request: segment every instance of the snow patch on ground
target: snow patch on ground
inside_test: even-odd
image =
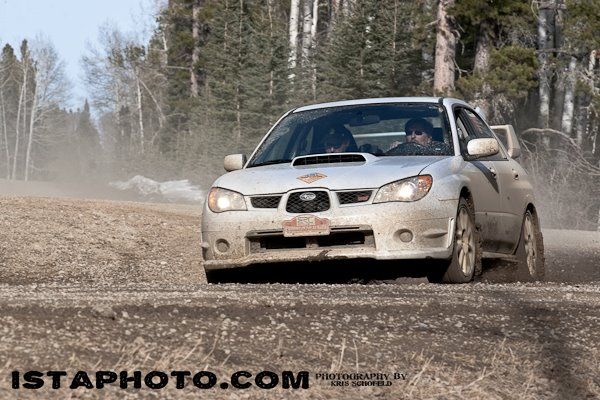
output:
[[[159,182],[140,175],[137,175],[126,181],[118,181],[110,182],[109,186],[119,190],[128,191],[132,191],[143,198],[152,199],[162,199],[171,202],[185,201],[188,202],[202,202],[205,197],[205,192],[192,184],[187,180],[183,180]]]

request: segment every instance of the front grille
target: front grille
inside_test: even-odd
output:
[[[251,199],[251,203],[254,208],[277,208],[279,204],[281,197],[282,196],[258,196],[256,197],[252,197]]]
[[[366,162],[365,156],[358,154],[347,154],[341,153],[339,154],[322,155],[316,156],[311,156],[299,157],[293,162],[293,166],[297,166],[319,164],[336,163],[359,162]]]
[[[373,192],[369,190],[367,191],[359,191],[339,192],[337,193],[338,199],[340,204],[349,204],[367,202]]]
[[[250,249],[250,253],[257,253],[266,252],[272,250],[299,249],[303,249],[351,247],[374,248],[375,244],[372,230],[358,231],[337,231],[333,230],[330,235],[318,236],[296,237],[285,237],[281,235],[270,235],[249,237]]]
[[[330,203],[328,193],[324,191],[308,191],[304,192],[296,192],[289,195],[287,202],[286,211],[290,213],[309,213],[325,211],[330,208]],[[312,200],[307,201],[300,199],[301,195],[307,193],[313,193],[316,197]]]

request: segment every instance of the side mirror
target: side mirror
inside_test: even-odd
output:
[[[224,169],[229,172],[242,169],[244,165],[246,162],[246,156],[243,154],[234,154],[230,155],[227,155],[224,159]]]
[[[493,138],[480,138],[476,139],[473,139],[468,142],[467,149],[468,154],[476,158],[484,157],[493,155],[499,153],[499,145],[497,140]]]
[[[516,134],[512,125],[499,125],[497,126],[492,126],[491,129],[498,135],[502,138],[506,139],[504,143],[506,144],[508,155],[513,159],[518,158],[521,154],[521,150]]]

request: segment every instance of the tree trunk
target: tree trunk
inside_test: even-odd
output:
[[[139,70],[136,73],[136,86],[137,102],[138,122],[139,126],[140,146],[140,151],[143,156],[144,153],[144,145],[145,137],[143,117],[142,100],[142,95],[140,83],[140,80],[138,76]]]
[[[10,154],[8,138],[6,119],[5,104],[3,92],[0,88],[0,102],[2,114],[3,128],[3,133],[5,146],[6,164],[6,180],[10,179]]]
[[[576,113],[575,136],[577,145],[581,148],[583,148],[584,139],[587,122],[587,115],[588,111],[585,105],[589,103],[584,93],[579,93],[576,97]]]
[[[164,125],[164,123],[166,118],[163,111],[161,106],[156,98],[152,92],[147,86],[142,79],[138,77],[138,81],[142,86],[148,94],[155,105],[157,110],[159,113],[158,117],[159,127],[159,131]],[[152,143],[154,143],[154,138],[153,136]]]
[[[12,168],[11,179],[16,179],[17,162],[18,158],[19,148],[20,134],[19,130],[21,117],[21,111],[24,106],[24,94],[26,90],[27,73],[27,69],[25,69],[24,74],[23,82],[21,86],[21,90],[18,103],[17,114],[15,128],[15,144],[13,160],[13,164]]]
[[[317,96],[317,68],[316,63],[314,59],[314,55],[317,44],[317,30],[318,24],[319,4],[319,0],[313,0],[313,6],[312,15],[313,13],[312,22],[310,35],[311,37],[311,50],[313,58],[312,63],[312,92],[313,100],[316,100]]]
[[[581,149],[586,139],[586,134],[588,134],[588,121],[590,120],[592,108],[590,104],[591,100],[587,94],[580,93],[577,97],[577,107],[576,140]],[[587,67],[587,71],[585,71],[585,76],[587,83],[590,87],[592,94],[595,88],[594,81],[594,71],[597,60],[597,50],[592,50],[590,53]],[[594,136],[592,154],[595,154],[595,145],[596,139]]]
[[[342,0],[342,9],[343,15],[346,19],[349,15],[350,16],[352,4],[352,0]]]
[[[302,40],[302,55],[301,64],[303,69],[307,67],[309,63],[310,59],[310,50],[312,46],[311,40],[312,40],[311,30],[312,30],[312,0],[303,0],[303,17]]]
[[[480,27],[478,36],[477,41],[475,58],[474,63],[474,72],[481,74],[486,73],[489,69],[490,52],[491,48],[490,28],[489,23],[483,22]]]
[[[124,161],[126,157],[125,154],[125,133],[124,122],[122,112],[123,107],[122,100],[120,94],[119,86],[118,85],[114,87],[115,91],[115,102],[117,111],[117,122],[119,134],[118,142],[117,147],[117,153],[120,159],[120,161]],[[75,128],[73,131],[75,132]]]
[[[223,42],[224,50],[225,54],[227,52],[228,36],[228,19],[225,19],[224,28],[224,35]],[[228,13],[229,8],[228,4],[228,0],[225,0],[225,11],[224,9],[226,16]]]
[[[196,67],[199,61],[200,55],[200,12],[201,4],[204,0],[194,0],[192,7],[192,34],[193,44],[192,57],[190,69],[191,91],[191,97],[198,97],[199,93],[199,88],[198,77],[196,73]]]
[[[456,37],[453,31],[452,20],[448,14],[448,10],[455,2],[455,0],[440,0],[438,7],[437,20],[436,48],[435,55],[434,84],[433,90],[435,95],[447,95],[453,92],[455,88],[455,64],[456,42]]]
[[[553,47],[558,50],[555,55],[556,59],[555,75],[550,118],[552,129],[561,130],[562,124],[562,118],[564,110],[565,96],[566,87],[565,82],[568,78],[566,71],[568,63],[564,54],[560,52],[564,45],[563,30],[563,12],[560,7],[561,0],[556,0],[552,11],[554,18],[554,43]]]
[[[270,37],[269,46],[269,52],[270,60],[272,61],[274,57],[273,38],[274,40],[273,21],[273,0],[267,0],[267,6],[269,21],[269,39]],[[274,92],[274,71],[271,63],[271,67],[269,73],[269,98],[272,99]]]
[[[550,103],[550,94],[549,63],[548,61],[549,53],[545,51],[540,51],[538,55],[539,71],[538,69],[539,81],[539,128],[549,128]],[[538,50],[548,50],[554,41],[553,36],[553,29],[550,27],[548,19],[548,10],[542,8],[539,10],[538,23]]]
[[[561,130],[566,134],[570,136],[572,132],[573,125],[574,103],[574,96],[577,68],[577,61],[576,57],[572,56],[570,60],[567,79],[565,90],[564,102],[562,118],[561,125]]]
[[[168,45],[167,36],[163,30],[160,34],[162,45],[163,46],[161,59],[161,63],[164,68],[168,65],[168,53],[169,49]]]
[[[329,20],[327,26],[327,36],[330,37],[334,29],[336,24],[337,24],[340,13],[340,0],[329,0],[329,16],[328,14]]]
[[[398,22],[398,0],[394,0],[393,24],[393,28],[391,40],[392,52],[392,79],[394,83],[394,89],[396,89],[396,66],[395,64],[397,48],[397,44]]]
[[[238,41],[238,52],[237,56],[238,64],[238,73],[240,73],[242,69],[242,44],[243,40],[242,36],[243,28],[243,16],[244,0],[239,0],[239,14]],[[236,116],[236,135],[237,143],[240,144],[241,142],[241,111],[240,82],[237,82],[235,92]]]
[[[289,60],[289,65],[290,73],[289,77],[292,82],[296,74],[295,73],[297,56],[298,34],[298,28],[299,10],[300,6],[299,1],[301,0],[291,0],[290,10],[289,29],[289,42],[290,52],[288,62]]]
[[[490,58],[490,54],[492,45],[491,34],[491,28],[488,22],[484,21],[480,26],[479,33],[477,40],[476,51],[474,63],[474,73],[485,77],[489,70]],[[481,93],[478,93],[473,103],[480,108],[488,119],[492,117],[490,100],[491,96],[491,89],[485,78],[481,89]]]
[[[31,164],[31,153],[33,141],[34,131],[34,126],[36,111],[38,104],[38,88],[39,84],[37,82],[34,89],[33,100],[30,115],[29,133],[28,138],[25,163],[24,180],[28,182],[29,176],[29,172]]]
[[[315,47],[316,43],[316,39],[318,24],[319,4],[319,0],[313,0],[312,11],[312,21],[310,34],[312,47]]]

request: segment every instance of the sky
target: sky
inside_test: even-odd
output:
[[[11,44],[17,52],[23,38],[32,39],[39,35],[44,36],[50,40],[65,63],[66,73],[74,86],[70,107],[80,107],[87,95],[86,90],[81,78],[82,72],[79,60],[89,46],[97,46],[97,39],[100,26],[109,23],[125,32],[138,32],[146,38],[153,25],[152,15],[158,0],[0,0],[0,42],[2,47],[7,43]]]

